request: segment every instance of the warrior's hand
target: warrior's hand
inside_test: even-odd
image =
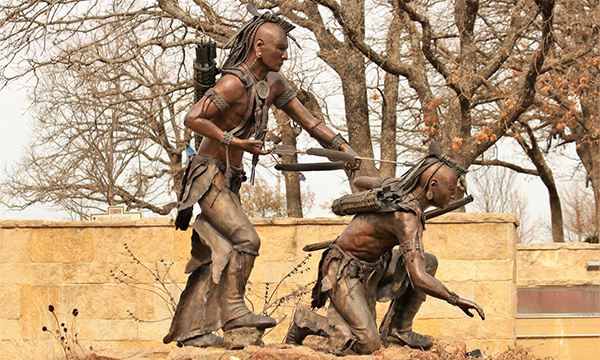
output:
[[[272,150],[262,150],[263,141],[259,140],[245,139],[233,138],[231,144],[233,146],[235,146],[247,152],[258,155],[265,155],[269,154]]]
[[[485,315],[483,309],[475,303],[469,300],[461,298],[459,298],[456,304],[464,313],[470,317],[471,317],[475,315],[468,310],[474,309],[478,314],[482,320],[485,320]]]
[[[361,161],[361,160],[356,152],[351,148],[349,144],[346,143],[341,146],[341,150],[346,153],[351,155],[355,158],[353,162],[346,162],[346,169],[351,172],[354,172],[360,169]]]

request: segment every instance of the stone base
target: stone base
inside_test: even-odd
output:
[[[264,333],[264,329],[260,330],[255,328],[243,327],[225,331],[223,335],[225,348],[230,350],[241,349],[250,346],[264,346],[264,342],[262,341],[262,337]]]
[[[413,360],[417,359],[440,360],[465,360],[464,354],[468,350],[464,342],[434,339],[434,346],[428,351],[422,351],[394,345],[387,348],[382,348],[376,351],[372,355],[362,356],[357,355],[337,356],[318,351],[308,346],[295,346],[284,344],[271,343],[261,347],[254,345],[248,346],[240,350],[228,350],[221,347],[213,347],[203,348],[187,347],[181,348],[167,347],[152,349],[114,349],[96,350],[91,353],[89,359],[94,360],[189,360],[204,359],[208,360],[231,359],[274,360],[332,360],[336,359],[351,360]],[[510,359],[521,360],[538,359],[534,356],[530,356],[524,351],[520,357],[505,357]],[[237,336],[244,333],[249,334],[246,330],[239,330],[228,337]]]

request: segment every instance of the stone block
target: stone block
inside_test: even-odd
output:
[[[442,282],[449,281],[473,281],[477,280],[478,268],[478,264],[471,260],[454,260],[440,259],[435,277]]]
[[[63,264],[63,268],[64,284],[92,284],[109,283],[113,281],[110,275],[110,271],[116,266],[115,264],[90,262],[82,263],[67,263]]]
[[[477,329],[475,338],[493,340],[514,339],[516,335],[516,324],[514,318],[510,317],[511,318],[487,318]]]
[[[459,340],[476,338],[476,334],[478,330],[478,327],[485,326],[480,319],[470,318],[466,316],[462,319],[439,319],[440,338],[456,340]]]
[[[63,306],[61,286],[33,285],[23,285],[22,290],[23,295],[22,314],[21,322],[22,328],[23,338],[27,340],[33,340],[46,339],[45,335],[42,331],[42,327],[45,326],[51,329],[56,329],[56,321],[52,313],[48,310],[49,305],[53,305],[55,313],[60,322],[67,320],[67,312],[71,309],[67,309]]]
[[[414,331],[420,334],[427,335],[434,337],[440,337],[440,319],[422,319],[418,317],[413,321],[413,331]]]
[[[22,304],[23,300],[22,293],[22,287],[19,285],[8,285],[2,284],[0,287],[0,304],[2,304],[0,307],[0,319],[19,319],[22,314]]]
[[[511,301],[512,297],[512,288],[511,283],[505,282],[484,282],[482,283],[477,283],[475,286],[476,295],[473,301],[483,308],[487,318],[506,318],[513,317],[514,313]]]
[[[54,284],[61,284],[63,279],[62,268],[61,264],[42,263],[40,264],[27,264],[23,263],[5,264],[0,263],[0,284],[26,284],[31,285]]]
[[[165,284],[165,288],[159,292],[152,294],[155,319],[172,319],[175,310],[174,307],[178,302],[182,291],[183,291],[185,284],[179,283],[180,284],[168,283],[170,284]]]
[[[0,343],[1,343],[7,340],[22,340],[22,330],[20,321],[16,319],[0,319]],[[0,359],[2,359],[1,355]]]
[[[160,282],[169,283],[186,281],[187,277],[184,273],[185,263],[149,262],[132,263],[128,262],[114,263],[105,263],[94,262],[90,263],[67,263],[63,265],[64,284],[93,284],[120,283],[121,280],[131,283],[159,284]],[[117,277],[122,280],[114,278]]]
[[[297,246],[296,241],[296,226],[266,227],[260,226],[256,229],[261,240],[261,246],[259,251],[261,259],[266,262],[296,261],[296,250]]]
[[[30,261],[30,249],[31,229],[0,229],[0,263],[21,263]]]
[[[514,260],[506,259],[508,260],[497,260],[475,261],[477,274],[477,280],[482,281],[511,281],[516,280],[516,273],[515,275],[516,268]]]
[[[154,341],[161,340],[168,333],[171,323],[171,319],[164,319],[166,320],[147,322],[138,322],[137,325],[138,326],[137,337],[138,340],[143,340]]]
[[[130,340],[134,340],[138,338],[138,325],[136,321],[132,319],[125,320],[119,319],[85,319],[81,318],[75,322],[73,331],[77,331],[78,337],[81,341],[109,341]]]
[[[104,227],[94,229],[94,256],[93,261],[98,262],[135,262],[135,260],[125,247],[125,244],[136,259],[142,262],[160,262],[160,260],[169,261],[173,261],[173,232],[171,228],[161,227],[152,227],[118,228]]]
[[[448,241],[444,258],[461,259],[467,260],[478,259],[505,259],[509,257],[509,238],[512,239],[509,231],[513,224],[452,224],[448,226]]]
[[[447,281],[443,284],[451,291],[457,293],[460,297],[465,298],[470,300],[474,300],[476,295],[475,288],[477,282],[465,282]]]
[[[293,271],[297,263],[288,261],[274,262],[264,262],[260,256],[256,260],[255,265],[249,279],[250,282],[255,283],[264,282],[273,283],[277,283],[281,281],[286,275]]]
[[[445,301],[429,296],[428,296],[423,304],[419,310],[418,317],[424,319],[447,318],[452,318],[459,319],[465,316],[464,315],[463,312],[449,304]]]
[[[438,258],[443,259],[448,258],[446,257],[447,251],[446,251],[448,244],[448,225],[442,224],[428,224],[425,231],[423,233],[423,241],[425,249],[428,252],[435,254]]]
[[[177,262],[186,262],[190,259],[191,247],[192,226],[186,231],[177,230],[173,229],[173,260]]]
[[[93,229],[89,228],[37,228],[32,230],[31,241],[31,261],[39,263],[55,263],[78,262],[92,262],[94,249],[93,238]]]
[[[154,319],[154,300],[152,294],[152,287],[141,284],[135,287],[127,285],[107,284],[102,285],[71,285],[65,286],[63,290],[65,298],[70,298],[75,299],[80,313],[79,318],[88,319],[131,319],[130,312],[136,317],[143,320]]]

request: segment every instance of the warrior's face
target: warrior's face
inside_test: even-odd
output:
[[[287,48],[288,50],[288,41],[287,36],[283,30],[279,26],[269,23],[265,23],[258,30],[255,39],[255,49],[258,60],[270,71],[278,72],[281,68],[284,61],[288,59]]]
[[[430,184],[430,189],[433,194],[433,198],[431,201],[433,205],[441,209],[446,208],[450,202],[454,200],[457,186],[458,178],[456,174],[452,169],[445,165],[443,165],[433,178]]]

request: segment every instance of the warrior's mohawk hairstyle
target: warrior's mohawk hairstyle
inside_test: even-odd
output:
[[[441,163],[447,166],[455,172],[458,178],[467,173],[469,171],[458,165],[453,159],[452,159],[446,155],[444,155],[436,142],[432,140],[429,147],[429,154],[420,161],[403,175],[401,181],[394,185],[394,189],[397,193],[402,194],[402,197],[406,195],[416,188],[420,175],[433,165]]]
[[[295,42],[295,39],[288,33],[296,27],[289,22],[284,20],[268,11],[262,14],[259,13],[252,5],[248,4],[247,7],[248,12],[253,15],[253,19],[245,23],[231,39],[225,44],[224,48],[231,48],[230,53],[223,65],[223,68],[232,68],[236,67],[246,60],[249,56],[251,51],[255,36],[259,27],[266,23],[272,23],[278,26]]]

